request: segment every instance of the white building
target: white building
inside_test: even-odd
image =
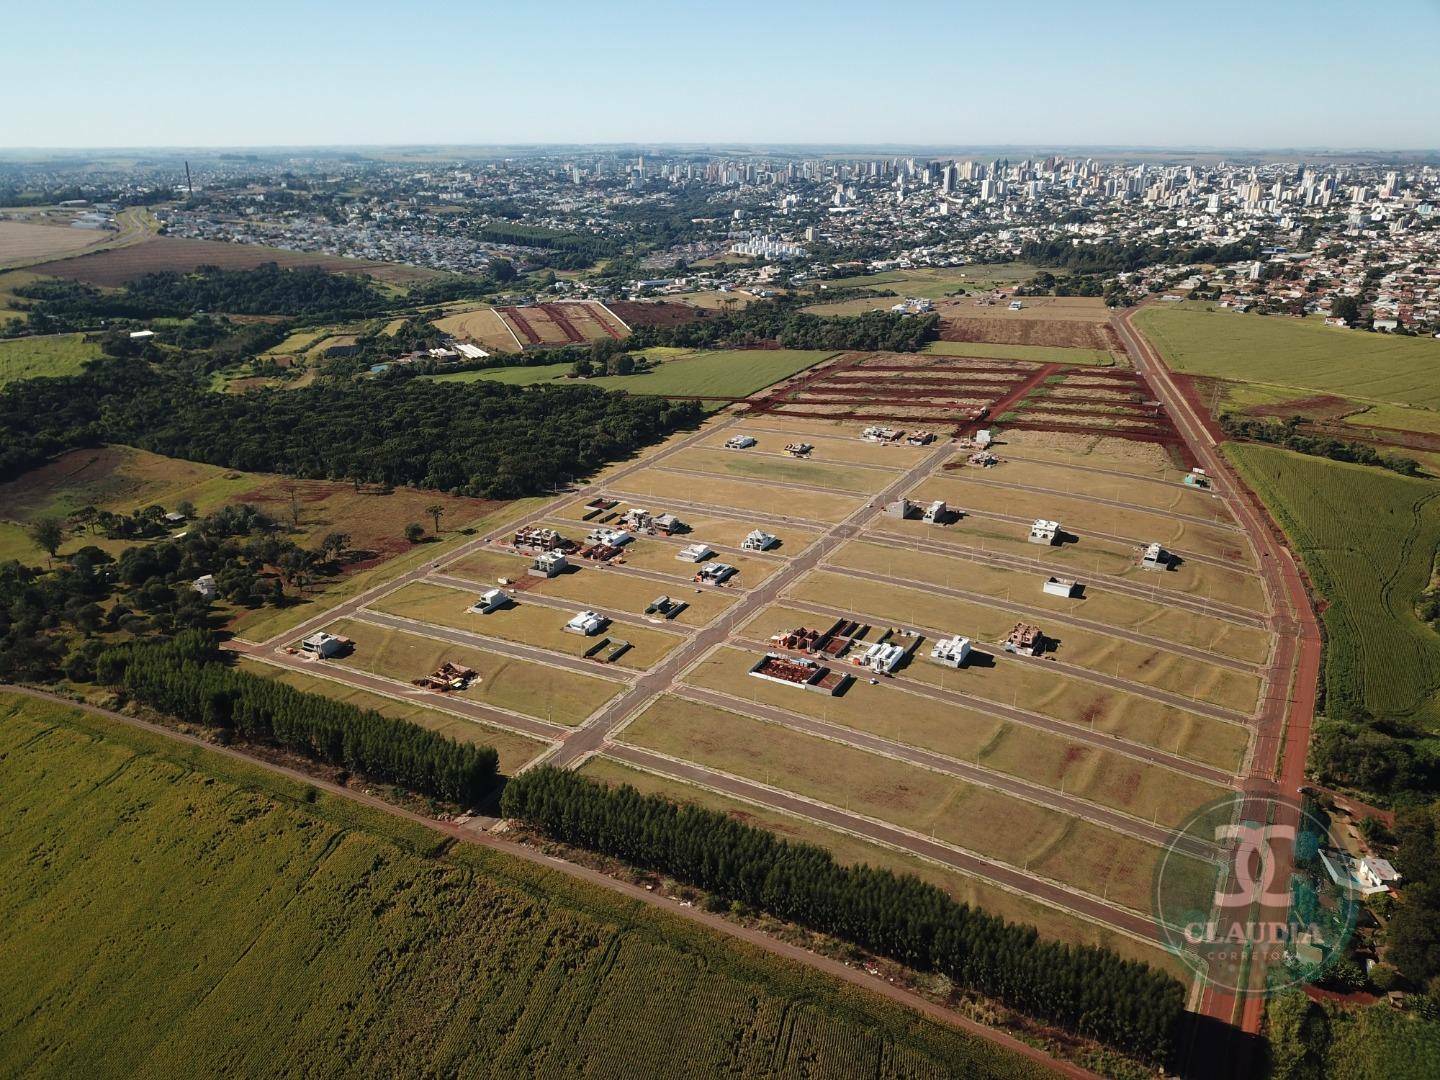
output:
[[[779,544],[778,537],[755,528],[743,540],[741,546],[742,550],[753,551],[765,551]]]
[[[755,446],[757,442],[756,438],[746,435],[736,435],[728,439],[725,444],[725,448],[734,449],[746,449]]]
[[[701,562],[711,557],[715,554],[713,549],[703,543],[695,543],[682,548],[676,555],[677,560],[695,563]]]
[[[906,498],[901,498],[886,505],[884,512],[887,516],[904,519],[913,516],[915,506]]]
[[[1152,542],[1145,547],[1142,555],[1141,564],[1143,568],[1155,570],[1167,570],[1170,565],[1170,554],[1157,542]]]
[[[578,613],[567,622],[562,629],[566,632],[587,636],[592,636],[599,633],[608,622],[606,618],[593,611],[587,610]]]
[[[1057,543],[1061,528],[1059,521],[1043,519],[1036,519],[1031,526],[1028,538],[1029,542],[1037,544],[1052,545]]]
[[[528,575],[536,577],[553,578],[564,572],[570,565],[566,555],[558,549],[553,549],[548,551],[542,552],[535,557],[528,571]]]
[[[594,529],[587,535],[587,540],[593,544],[602,544],[614,547],[621,547],[630,542],[633,538],[629,532],[601,526]]]
[[[696,580],[716,584],[721,584],[737,573],[737,569],[732,565],[716,562],[703,565],[696,575]]]
[[[888,674],[895,669],[906,654],[906,650],[901,646],[891,643],[877,643],[872,644],[851,662],[879,673]]]
[[[213,575],[208,574],[200,576],[192,582],[192,588],[207,601],[215,599],[218,595],[218,587]]]
[[[301,640],[301,649],[322,659],[328,658],[341,654],[350,644],[349,640],[324,632],[317,632]]]
[[[469,610],[475,613],[488,614],[508,604],[509,598],[505,592],[498,588],[493,588],[482,593]]]
[[[929,505],[923,513],[922,518],[924,522],[932,524],[944,524],[950,519],[950,512],[944,500],[936,500]]]
[[[957,669],[963,665],[971,650],[971,639],[961,636],[936,640],[932,646],[929,657],[935,662]]]
[[[1073,598],[1077,593],[1079,586],[1077,580],[1052,576],[1047,578],[1042,587],[1043,593],[1064,598]]]

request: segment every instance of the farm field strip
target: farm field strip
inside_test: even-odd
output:
[[[1248,724],[1261,696],[1261,677],[1217,668],[1153,650],[1138,649],[1122,641],[1071,631],[1060,643],[1059,652],[1065,659],[1010,654],[995,646],[985,651],[1000,664],[1032,665],[1237,724]],[[987,607],[902,587],[886,589],[877,583],[853,578],[838,583],[827,571],[816,572],[785,592],[786,603],[835,618],[867,615],[883,625],[901,625],[938,638],[967,630],[978,642],[982,639],[972,626],[1003,627],[990,640],[1001,637],[1011,620],[986,622]],[[843,596],[844,605],[833,601]]]
[[[1048,469],[1057,469],[1069,472],[1080,472],[1124,481],[1128,485],[1135,482],[1191,490],[1184,482],[1184,473],[1178,469],[1172,470],[1172,477],[1161,475],[1148,475],[1070,461],[1062,461],[1004,451],[1007,465],[1039,466]],[[1223,501],[1226,494],[1219,478],[1209,477],[1211,487],[1209,491]]]
[[[15,696],[2,705],[5,727],[22,738],[3,760],[3,812],[10,829],[4,906],[7,956],[47,958],[42,972],[29,966],[8,985],[15,1020],[3,1049],[8,1072],[69,1077],[104,1059],[119,1073],[261,1073],[284,1046],[297,1074],[414,1075],[445,1071],[459,1061],[483,1062],[497,1075],[579,1075],[604,1070],[620,1051],[638,1075],[662,1075],[676,1059],[692,1063],[700,1075],[844,1074],[862,1060],[880,1080],[968,1075],[1040,1076],[1040,1065],[949,1026],[922,1022],[906,1007],[793,962],[796,949],[770,944],[764,953],[662,909],[670,904],[576,868],[546,868],[532,852],[453,827],[400,817],[325,784],[316,785],[108,717]],[[48,871],[33,869],[43,851]]]
[[[971,593],[977,602],[995,603],[1012,610],[1026,609],[1031,618],[1055,618],[1068,623],[1079,616],[1115,630],[1152,631],[1157,637],[1219,657],[1253,668],[1263,663],[1256,657],[1268,657],[1273,641],[1259,619],[1247,626],[1217,616],[1213,611],[1176,607],[1173,596],[1165,597],[1133,587],[1128,592],[1107,588],[1112,583],[1085,581],[1082,594],[1076,597],[1056,597],[1042,591],[1046,576],[976,558],[939,553],[934,547],[918,544],[879,544],[870,539],[850,541],[831,554],[825,568],[885,574],[886,579],[939,590],[939,577],[943,574],[946,592]]]
[[[1050,809],[921,768],[734,713],[716,717],[715,711],[663,695],[615,734],[622,743],[753,781],[766,777],[782,776],[787,790],[806,799],[919,834],[933,831],[934,837],[961,850],[1050,879],[1092,895],[1104,894],[1135,912],[1148,912],[1151,871],[1161,852],[1160,847]],[[1214,872],[1197,860],[1195,871],[1209,877]]]

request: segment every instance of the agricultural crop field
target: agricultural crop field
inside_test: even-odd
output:
[[[607,339],[620,340],[629,333],[624,324],[599,303],[567,301],[540,303],[522,307],[509,306],[494,308],[494,313],[521,347],[555,347]]]
[[[1253,383],[1271,384],[1371,401],[1440,408],[1440,341],[1326,327],[1320,321],[1237,313],[1195,304],[1146,307],[1136,315],[1136,322],[1176,372]]]
[[[437,277],[437,272],[418,267],[252,245],[171,237],[155,237],[136,244],[34,265],[30,269],[36,273],[83,282],[103,287],[116,287],[149,273],[164,271],[190,273],[202,266],[213,265],[229,270],[251,269],[272,261],[282,268],[315,266],[331,272],[361,274],[389,284],[402,285]]]
[[[9,382],[43,376],[63,376],[79,373],[85,362],[101,355],[99,344],[86,342],[83,334],[74,333],[9,339],[0,339],[0,387]]]
[[[441,846],[435,833],[236,762],[62,706],[3,695],[0,704],[0,812],[6,833],[0,908],[0,1001],[9,1020],[0,1047],[0,1070],[12,1075],[71,1077],[101,1061],[115,1074],[259,1073],[273,1066],[276,1045],[296,1072],[389,1075],[475,1071],[511,1075],[611,1074],[617,1060],[640,1073],[663,1074],[679,1059],[706,1075],[804,1074],[875,1077],[1038,1077],[1037,1068],[969,1036],[635,902],[501,853],[463,844]]]
[[[1282,525],[1303,560],[1316,590],[1327,602],[1321,617],[1326,629],[1324,680],[1327,711],[1332,715],[1410,716],[1432,727],[1440,720],[1440,636],[1416,617],[1415,602],[1431,581],[1432,556],[1440,542],[1440,489],[1432,482],[1262,446],[1231,443],[1224,448]]]

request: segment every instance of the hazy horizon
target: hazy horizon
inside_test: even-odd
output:
[[[1186,151],[1424,152],[1440,147],[1440,71],[1423,47],[1399,49],[1405,40],[1431,41],[1440,29],[1440,4],[1408,0],[1386,9],[1390,23],[1406,30],[1383,38],[1343,31],[1354,11],[1339,2],[1155,7],[1137,17],[1135,5],[1036,3],[1021,11],[925,0],[886,10],[853,1],[777,5],[738,0],[718,16],[709,7],[620,2],[602,8],[563,1],[530,11],[511,5],[434,3],[403,13],[377,3],[285,5],[265,0],[246,8],[244,21],[167,0],[139,0],[119,23],[98,5],[62,0],[12,15],[7,66],[17,85],[41,87],[0,133],[0,147],[22,151],[688,145],[962,148],[1093,148]]]

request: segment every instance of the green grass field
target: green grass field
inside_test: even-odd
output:
[[[1274,316],[1244,315],[1200,305],[1177,306],[1147,307],[1136,315],[1137,324],[1177,372],[1255,383],[1266,383],[1381,402],[1440,408],[1440,341],[1324,327],[1320,321]]]
[[[832,350],[771,350],[699,351],[661,360],[653,370],[638,375],[598,377],[586,380],[584,384],[642,394],[744,397],[834,355]],[[486,369],[433,376],[440,381],[472,381],[483,379],[498,381],[513,385],[531,385],[563,378],[571,371],[571,364]]]
[[[0,1072],[12,1076],[410,1075],[575,1076],[673,1075],[676,1061],[695,1076],[1039,1077],[1043,1071],[989,1044],[610,892],[499,853],[444,841],[433,832],[236,762],[62,706],[0,695],[0,882]]]
[[[1363,710],[1377,716],[1417,716],[1433,726],[1440,720],[1440,637],[1416,617],[1415,602],[1430,580],[1433,556],[1440,544],[1440,489],[1434,482],[1403,477],[1373,468],[1345,464],[1257,445],[1227,444],[1226,451],[1280,522],[1292,544],[1301,555],[1315,587],[1328,604],[1322,616],[1326,629],[1324,683],[1329,714]]]
[[[1040,268],[1029,264],[1011,263],[1007,264],[979,264],[953,267],[898,270],[826,281],[830,290],[853,288],[889,289],[900,295],[936,299],[950,295],[960,289],[972,293],[1029,280]]]
[[[85,361],[101,356],[99,345],[86,343],[82,334],[76,333],[0,340],[0,386],[13,381],[41,376],[61,376],[79,373]]]

